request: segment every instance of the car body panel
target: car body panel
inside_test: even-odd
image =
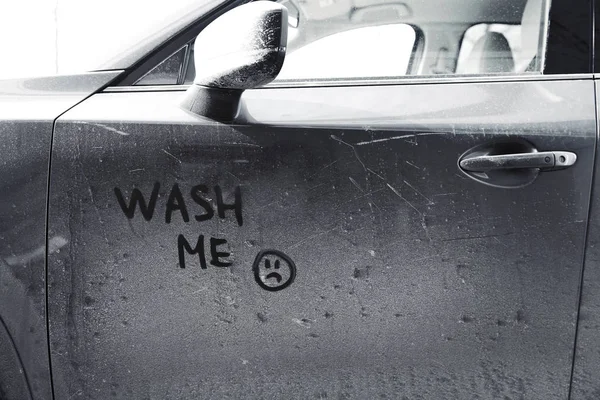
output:
[[[98,93],[60,117],[55,128],[50,194],[49,237],[61,237],[69,244],[48,256],[50,341],[57,398],[91,398],[322,397],[364,398],[405,395],[410,398],[520,397],[545,399],[566,397],[569,390],[580,280],[596,135],[594,84],[592,80],[540,81],[306,88],[276,88],[246,91],[241,116],[232,124],[221,124],[180,110],[181,92]],[[480,144],[517,138],[530,141],[540,150],[576,151],[579,160],[572,168],[540,174],[531,185],[514,190],[486,186],[464,175],[456,164],[463,153]],[[253,263],[261,250],[282,250],[298,267],[295,282],[278,292],[263,290],[253,274]],[[184,253],[185,268],[180,267],[178,235],[194,246],[199,235],[205,235],[208,266],[203,270],[197,256]],[[136,187],[148,201],[155,187],[157,192],[154,214],[142,216],[139,208],[128,218],[125,205]],[[233,253],[230,267],[210,265],[210,237],[228,240],[220,249]],[[219,217],[215,186],[221,187],[225,204],[238,203],[234,189],[240,187],[243,221],[229,208]],[[194,185],[205,185],[205,199],[215,215],[201,222],[202,208],[189,192]],[[184,201],[174,194],[176,183]],[[181,211],[185,201],[188,223]]]
[[[2,171],[0,197],[0,318],[5,328],[0,346],[3,362],[0,366],[0,395],[3,385],[13,385],[15,379],[23,379],[17,386],[25,385],[28,390],[18,389],[20,398],[48,399],[52,396],[50,379],[46,322],[46,273],[45,266],[46,244],[46,218],[48,175],[51,138],[54,121],[59,115],[114,79],[118,72],[81,75],[0,81],[0,165]],[[3,358],[14,353],[21,364],[17,378],[11,370],[16,361]],[[58,250],[62,243],[61,238],[49,238],[50,251]],[[16,392],[4,392],[8,396]]]
[[[0,398],[5,399],[31,399],[31,391],[28,377],[19,354],[16,349],[14,340],[6,328],[1,318],[0,320],[0,364],[1,368],[0,373]],[[47,375],[45,380],[49,381],[49,376]]]
[[[589,222],[581,291],[581,299],[577,334],[571,398],[575,399],[591,399],[600,397],[600,381],[598,373],[600,369],[600,175],[598,171],[598,159],[596,158],[594,170],[594,184],[591,199]],[[598,97],[598,86],[596,82],[596,91]]]

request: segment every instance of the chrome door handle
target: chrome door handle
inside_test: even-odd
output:
[[[546,152],[538,152],[496,155],[479,155],[467,156],[460,161],[460,166],[464,171],[481,172],[496,170],[519,169],[530,169],[534,168],[547,169],[561,169],[574,165],[578,157],[575,153],[563,151],[548,151]]]

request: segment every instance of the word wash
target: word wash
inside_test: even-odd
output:
[[[185,197],[176,182],[172,187],[166,202],[164,215],[165,223],[170,224],[176,214],[186,223],[192,218],[199,222],[210,220],[215,216],[215,211],[219,218],[224,219],[227,211],[235,215],[238,226],[243,226],[241,190],[239,186],[235,187],[233,194],[233,202],[225,203],[222,189],[218,185],[213,188],[216,201],[216,210],[207,198],[210,191],[206,185],[197,185],[192,187],[189,193],[190,202],[186,203]],[[197,254],[199,258],[201,269],[207,269],[207,255],[210,255],[210,265],[217,267],[228,267],[232,263],[222,260],[230,256],[229,252],[220,250],[219,246],[227,245],[227,240],[222,238],[207,237],[205,245],[205,236],[200,233],[194,246],[181,233],[177,238],[177,244],[180,268],[185,268],[185,253],[192,255]],[[156,182],[153,187],[152,191],[147,197],[137,188],[133,189],[128,201],[120,188],[114,188],[114,193],[123,212],[128,219],[134,219],[137,208],[145,221],[150,221],[154,217],[160,190],[160,183]],[[188,207],[193,204],[193,208]]]

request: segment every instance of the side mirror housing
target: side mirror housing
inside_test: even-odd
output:
[[[185,94],[181,107],[193,113],[221,121],[231,121],[237,115],[241,96],[244,90],[258,87],[267,84],[276,78],[282,67],[286,53],[288,17],[285,6],[269,1],[256,1],[236,8],[222,15],[205,28],[197,37],[194,47],[196,76],[194,82]]]

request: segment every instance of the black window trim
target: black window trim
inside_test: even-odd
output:
[[[550,4],[550,27],[547,39],[547,47],[544,73],[549,75],[554,74],[577,74],[593,72],[593,32],[594,16],[592,10],[594,0],[552,0]]]
[[[592,70],[596,73],[600,72],[600,40],[597,39],[600,34],[600,25],[599,21],[600,9],[600,0],[593,0],[590,5],[591,9],[592,21],[592,39],[591,37],[592,45]]]

